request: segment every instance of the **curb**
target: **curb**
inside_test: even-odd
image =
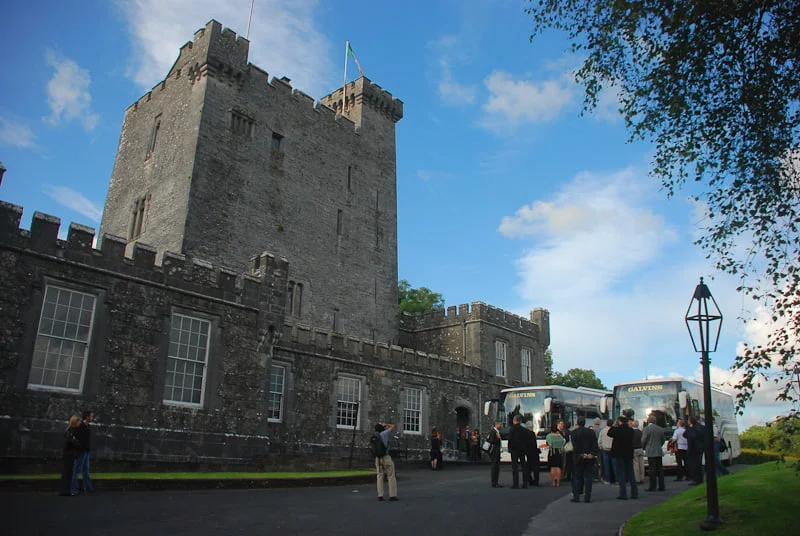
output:
[[[295,488],[374,483],[375,473],[366,475],[288,479],[249,479],[245,478],[233,479],[110,479],[95,479],[94,482],[99,490],[106,491],[155,491],[244,489],[287,488]],[[41,491],[55,492],[59,485],[59,479],[9,479],[0,481],[0,489],[4,492],[16,491],[20,492]]]

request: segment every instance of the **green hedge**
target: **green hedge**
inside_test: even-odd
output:
[[[797,460],[798,458],[794,456],[786,455],[777,452],[743,448],[740,456],[735,459],[736,463],[755,465],[767,462],[784,460],[789,461]]]

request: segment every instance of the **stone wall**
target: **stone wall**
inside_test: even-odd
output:
[[[549,345],[549,313],[543,309],[537,309],[531,312],[531,320],[480,302],[442,308],[415,314],[403,314],[400,318],[400,344],[412,348],[419,348],[445,355],[453,356],[492,374],[496,371],[495,341],[506,342],[506,376],[497,377],[497,381],[509,386],[529,385],[540,385],[544,383],[544,353]],[[523,348],[531,352],[531,381],[522,378],[521,355]]]
[[[137,242],[130,257],[125,256],[125,240],[106,234],[93,249],[94,229],[71,224],[66,241],[58,239],[60,220],[35,212],[30,230],[19,228],[23,208],[0,201],[0,265],[5,275],[0,282],[0,400],[4,412],[0,419],[1,455],[6,472],[46,460],[56,464],[67,419],[89,407],[99,416],[94,428],[93,450],[98,464],[143,468],[165,463],[206,467],[340,466],[354,451],[357,463],[368,463],[366,439],[375,422],[395,422],[398,428],[395,446],[415,460],[427,457],[429,428],[437,425],[448,438],[455,434],[457,409],[468,412],[470,425],[487,428],[480,414],[483,399],[496,397],[501,385],[472,363],[296,323],[283,314],[289,262],[266,253],[252,259],[249,272],[242,274],[167,252],[158,265],[154,249]],[[75,389],[48,388],[29,384],[48,285],[95,297],[95,308],[82,383]],[[171,320],[174,313],[208,320],[212,328],[202,404],[190,408],[164,402]],[[344,376],[361,381],[361,405],[356,430],[337,426],[337,380]],[[266,411],[272,365],[286,368],[283,410],[279,419],[270,420]],[[410,388],[422,392],[420,422],[416,430],[404,428],[405,394]]]
[[[293,88],[287,78],[275,78],[247,61],[249,42],[212,20],[184,46],[166,79],[127,109],[100,231],[155,245],[159,256],[169,249],[243,271],[251,256],[267,249],[292,260],[288,278],[298,289],[299,304],[288,311],[297,320],[365,337],[397,343],[397,213],[395,123],[403,116],[402,102],[364,77],[350,84],[352,104],[343,117],[322,102],[330,102],[330,95],[315,105],[313,98]],[[131,235],[133,213],[142,199],[146,206],[141,236]]]

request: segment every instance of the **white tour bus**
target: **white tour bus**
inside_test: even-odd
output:
[[[634,417],[642,427],[651,413],[655,415],[657,424],[665,429],[663,466],[668,467],[676,467],[676,461],[674,455],[666,450],[666,443],[672,436],[679,418],[686,420],[690,415],[704,417],[703,384],[690,379],[678,378],[669,378],[629,382],[616,385],[613,392],[614,400],[613,419],[624,413],[628,414],[631,409]],[[726,464],[741,454],[741,450],[733,395],[712,386],[712,409],[714,417],[713,429],[728,447],[721,455],[721,460]]]
[[[495,421],[504,423],[501,429],[501,462],[510,462],[510,454],[507,447],[507,436],[514,415],[520,415],[523,425],[532,420],[538,443],[541,450],[540,462],[546,463],[548,453],[544,437],[550,432],[551,424],[557,424],[560,419],[575,425],[578,417],[585,417],[588,427],[595,418],[608,419],[612,406],[612,392],[584,387],[575,388],[549,385],[508,388],[501,391],[499,400],[486,400],[484,413]]]

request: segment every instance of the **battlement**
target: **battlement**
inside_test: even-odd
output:
[[[136,278],[217,299],[257,308],[264,302],[263,296],[273,279],[285,278],[288,271],[288,260],[266,252],[254,258],[251,273],[239,274],[223,266],[215,266],[201,259],[189,258],[179,253],[165,252],[160,265],[156,264],[156,249],[145,244],[135,242],[131,258],[125,255],[126,239],[105,233],[99,241],[99,249],[94,249],[95,229],[75,223],[70,224],[66,240],[58,239],[62,220],[54,216],[37,212],[33,215],[30,230],[19,228],[24,208],[0,200],[0,249],[9,249],[20,253],[51,259],[57,262],[82,266],[88,269],[114,276]]]
[[[256,65],[248,63],[249,41],[214,20],[194,33],[194,40],[188,42],[181,47],[178,57],[165,78],[126,109],[126,114],[137,112],[140,108],[149,109],[147,105],[152,101],[159,103],[160,95],[174,83],[193,84],[206,76],[234,86],[242,90],[247,87],[252,91],[269,93],[273,99],[290,99],[297,105],[315,111],[322,120],[331,121],[357,134],[359,130],[353,120],[343,115],[337,115],[336,110],[341,108],[341,89],[317,101],[311,96],[293,87],[287,78],[270,77],[269,73]],[[363,102],[396,121],[403,117],[403,102],[364,77],[347,85],[352,103]],[[338,94],[338,102],[334,97]]]
[[[334,109],[339,114],[343,114],[343,91],[345,95],[345,112],[357,104],[369,107],[384,115],[396,123],[403,117],[403,102],[394,97],[390,93],[363,76],[358,79],[347,84],[342,88],[336,90],[332,93],[321,98],[320,102]]]
[[[351,360],[375,366],[391,368],[423,374],[437,375],[441,374],[465,381],[480,381],[484,373],[481,367],[466,363],[460,359],[423,352],[391,344],[351,336],[337,332],[318,328],[306,324],[285,320],[282,339],[279,345],[287,348]]]
[[[486,322],[502,328],[523,333],[533,337],[538,337],[542,331],[549,331],[549,326],[541,326],[531,320],[488,304],[478,301],[470,304],[462,304],[458,306],[429,310],[422,313],[401,313],[400,323],[401,329],[408,331],[417,331],[451,326],[463,322]]]

